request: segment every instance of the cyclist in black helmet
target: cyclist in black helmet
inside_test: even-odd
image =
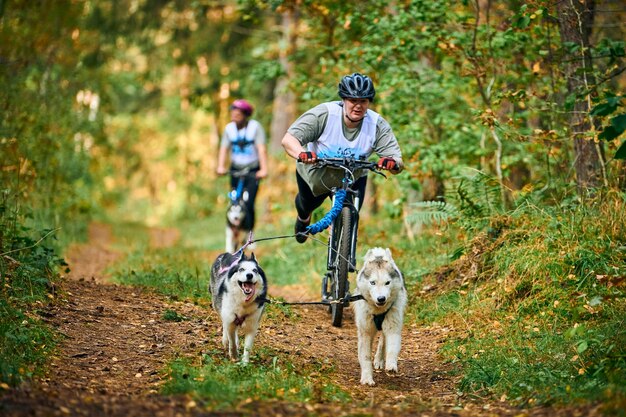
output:
[[[397,140],[388,122],[369,108],[375,97],[375,90],[373,82],[369,76],[356,73],[342,77],[338,87],[338,94],[342,101],[322,103],[302,114],[289,128],[282,140],[282,145],[289,156],[304,162],[296,164],[296,176],[298,191],[295,200],[297,215],[295,226],[296,240],[302,244],[308,237],[302,233],[310,223],[312,212],[324,202],[333,187],[338,187],[343,177],[343,172],[331,167],[316,169],[311,165],[315,163],[318,157],[340,157],[347,156],[366,159],[374,152],[379,156],[378,166],[396,175],[403,169],[402,154]],[[355,185],[359,192],[362,203],[366,185],[367,172],[363,172]]]

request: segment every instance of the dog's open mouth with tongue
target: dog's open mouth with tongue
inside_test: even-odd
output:
[[[238,283],[242,291],[246,298],[245,299],[246,302],[250,301],[254,296],[255,295],[256,287],[254,282],[250,281],[239,281]]]

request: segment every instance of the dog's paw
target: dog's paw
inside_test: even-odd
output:
[[[250,363],[248,359],[242,358],[242,359],[236,362],[236,366],[242,368],[246,368],[249,364]]]
[[[398,370],[398,368],[397,363],[388,363],[386,367],[385,366],[385,371],[392,372],[397,372]]]
[[[385,364],[384,360],[380,359],[375,359],[373,362],[374,369],[375,369],[379,370],[384,368]]]
[[[362,369],[360,383],[364,385],[368,385],[373,386],[374,384],[373,375],[371,371],[371,370],[366,369]]]
[[[362,376],[360,382],[363,385],[375,386],[375,383],[372,377],[373,376],[365,377]]]

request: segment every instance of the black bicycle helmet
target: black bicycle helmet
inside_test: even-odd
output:
[[[354,74],[344,76],[338,85],[338,94],[342,99],[349,98],[370,99],[368,100],[373,101],[375,96],[375,91],[373,81],[368,76],[357,73],[352,73]]]

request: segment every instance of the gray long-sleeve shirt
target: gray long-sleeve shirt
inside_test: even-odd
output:
[[[324,131],[328,118],[328,107],[323,103],[309,110],[303,114],[289,127],[288,132],[298,139],[300,143],[304,146],[319,139]],[[343,178],[343,171],[328,167],[317,169],[310,165],[297,163],[297,171],[310,187],[315,196],[329,192],[332,187],[339,187]],[[402,154],[397,140],[390,125],[383,117],[379,117],[376,126],[376,135],[372,150],[380,157],[391,157],[396,161],[401,169],[403,168]],[[343,138],[347,141],[355,141],[361,131],[361,124],[354,128],[348,128],[342,120]],[[367,174],[367,171],[359,173],[359,177]]]

